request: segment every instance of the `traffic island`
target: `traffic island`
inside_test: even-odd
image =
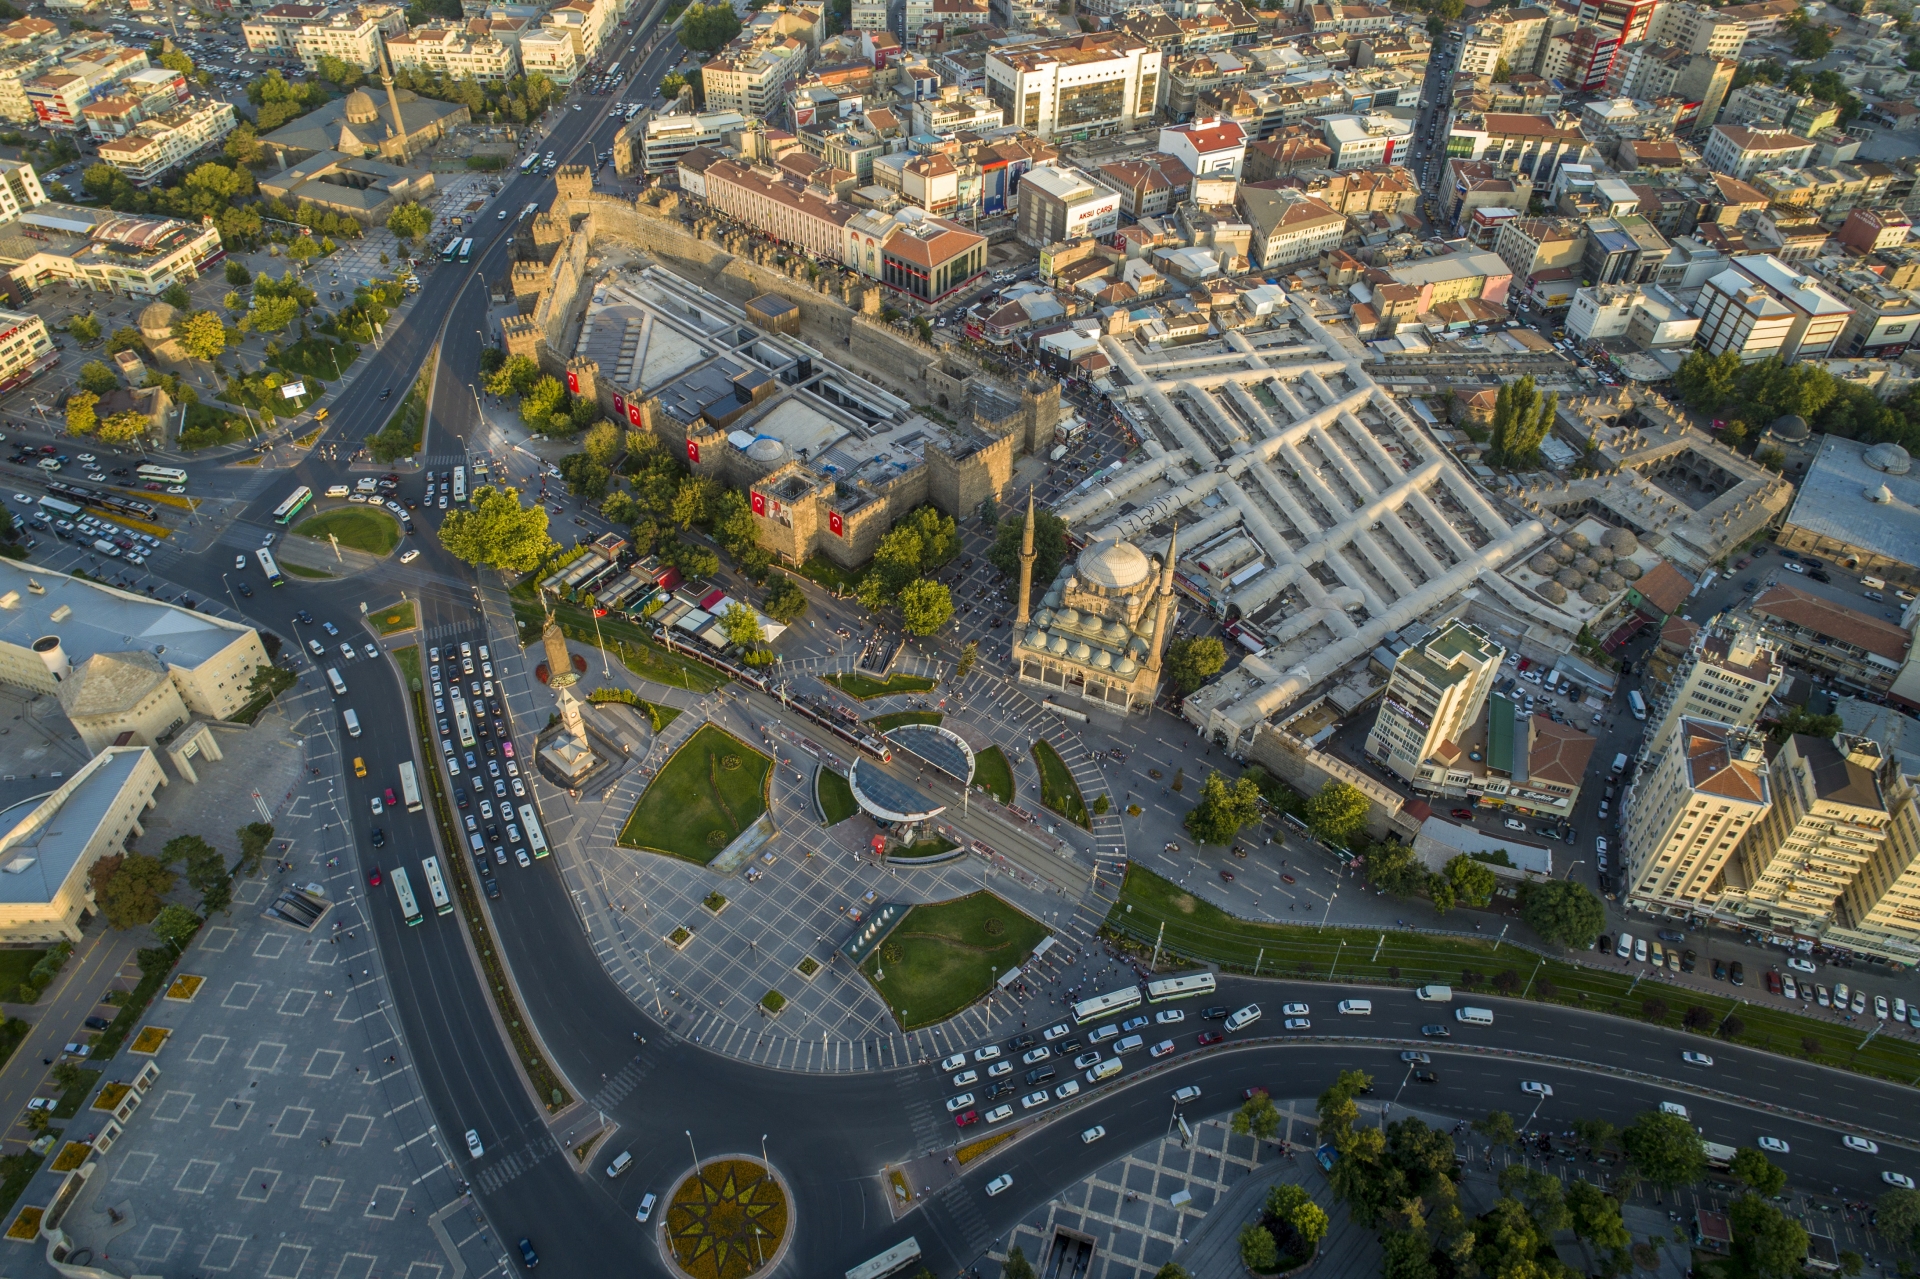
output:
[[[712,864],[745,835],[753,832],[768,808],[767,793],[772,771],[772,759],[725,731],[707,723],[675,751],[644,791],[617,839],[620,846],[667,854],[704,866]]]
[[[685,1176],[670,1192],[660,1229],[663,1250],[676,1271],[690,1279],[741,1279],[775,1270],[785,1257],[792,1238],[791,1196],[779,1174],[759,1160],[739,1154],[708,1161]]]
[[[991,993],[997,981],[1020,967],[1048,932],[1044,925],[989,892],[981,891],[947,902],[913,906],[891,929],[881,933],[877,948],[858,957],[859,969],[883,998],[903,1031],[943,1022]]]

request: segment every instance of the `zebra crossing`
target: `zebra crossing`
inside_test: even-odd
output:
[[[638,1087],[651,1072],[653,1062],[642,1055],[635,1058],[610,1078],[605,1086],[590,1099],[590,1105],[596,1109],[604,1111],[617,1106]]]
[[[957,1257],[979,1256],[996,1237],[980,1210],[977,1195],[965,1180],[956,1179],[943,1186],[930,1197],[927,1205],[951,1227],[947,1241]]]
[[[516,1180],[550,1157],[559,1153],[560,1148],[551,1135],[544,1133],[520,1148],[509,1152],[499,1160],[476,1173],[473,1180],[484,1193],[496,1191]]]

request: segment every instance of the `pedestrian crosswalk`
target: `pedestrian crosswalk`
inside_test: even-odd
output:
[[[559,1152],[559,1147],[550,1134],[543,1134],[479,1171],[473,1178],[474,1183],[484,1192],[496,1191],[516,1180],[545,1160]]]

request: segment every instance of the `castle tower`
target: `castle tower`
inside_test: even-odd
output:
[[[548,608],[542,634],[542,640],[549,672],[548,686],[556,690],[563,689],[577,682],[578,676],[574,669],[564,635],[555,619],[552,609]]]
[[[1030,486],[1029,499],[1022,548],[1020,554],[1020,581],[1016,622],[1016,627],[1023,628],[1028,624],[1033,566],[1036,560],[1034,523],[1035,519],[1033,490]]]
[[[1177,523],[1169,542],[1163,564],[1152,647],[1146,669],[1156,680],[1160,671],[1171,618],[1174,592],[1173,583],[1173,567],[1177,557]]]

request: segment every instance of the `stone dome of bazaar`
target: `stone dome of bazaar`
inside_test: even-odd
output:
[[[160,301],[155,301],[142,310],[136,323],[144,336],[165,335],[169,333],[177,312],[170,304]]]
[[[1147,581],[1153,570],[1150,561],[1135,545],[1115,539],[1110,539],[1089,545],[1077,559],[1077,573],[1082,580],[1098,588],[1110,591],[1128,590]]]

